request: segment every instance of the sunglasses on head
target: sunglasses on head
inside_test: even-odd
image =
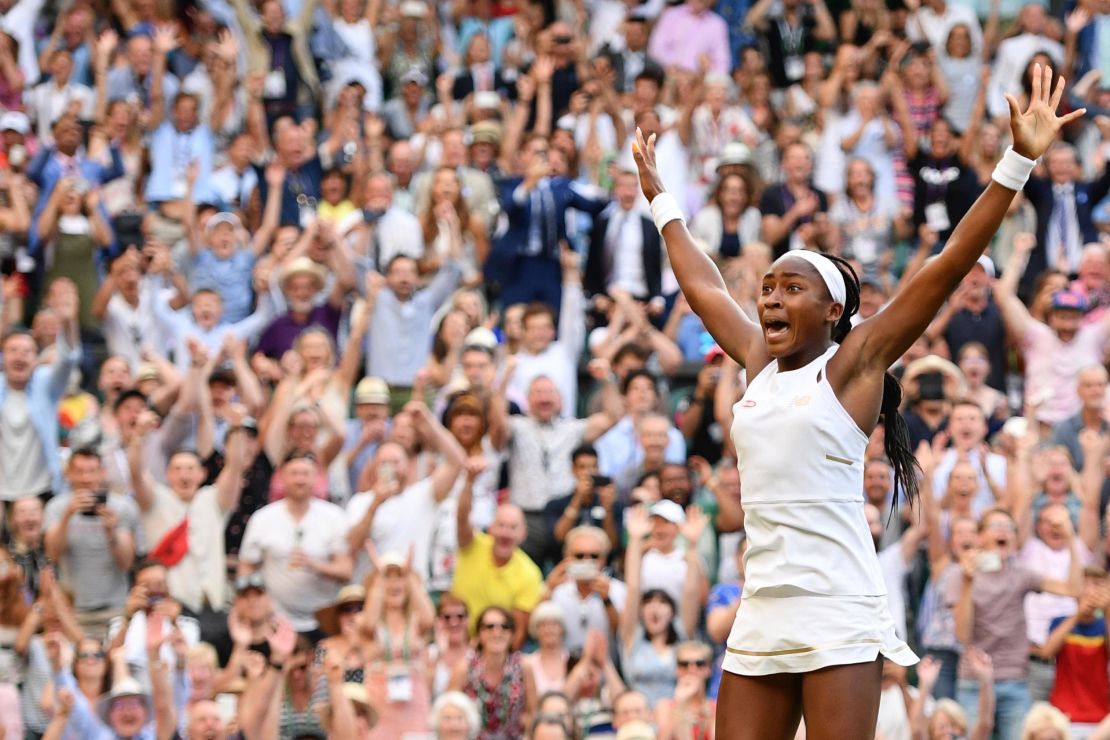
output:
[[[512,627],[506,622],[502,622],[490,623],[486,622],[481,624],[479,628],[482,631],[493,631],[498,630],[507,632],[512,630]]]
[[[441,619],[448,622],[455,623],[461,622],[467,620],[467,614],[464,612],[452,612],[448,613],[444,613],[440,615]]]
[[[678,668],[689,668],[693,667],[700,668],[704,668],[708,666],[708,661],[704,659],[695,659],[693,660],[677,660],[676,664]]]

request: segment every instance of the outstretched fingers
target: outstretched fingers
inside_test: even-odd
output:
[[[1031,81],[1031,92],[1029,104],[1031,108],[1037,101],[1042,100],[1042,89],[1043,71],[1040,63],[1035,63]]]
[[[1056,111],[1062,99],[1065,87],[1065,79],[1061,74],[1057,79],[1057,83],[1053,92],[1049,105],[1052,110]],[[1049,74],[1051,74],[1051,70],[1049,70]]]
[[[1059,126],[1062,127],[1083,116],[1086,112],[1085,107],[1071,112],[1064,116],[1058,119]]]

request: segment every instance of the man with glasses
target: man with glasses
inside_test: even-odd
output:
[[[585,646],[587,634],[594,629],[611,638],[615,633],[625,601],[626,587],[623,582],[606,574],[604,567],[611,549],[611,543],[604,530],[591,526],[578,526],[568,532],[564,546],[565,558],[553,570],[547,580],[547,599],[559,606],[566,617],[564,645],[572,656],[580,654]]]
[[[288,618],[296,631],[317,638],[321,637],[314,612],[334,602],[341,585],[351,580],[353,567],[346,539],[346,516],[339,506],[313,497],[313,489],[318,470],[315,454],[308,452],[293,452],[279,469],[286,492],[285,498],[260,508],[248,522],[239,555],[239,576],[261,572],[268,592],[277,610]]]
[[[712,648],[700,642],[683,642],[676,647],[676,685],[674,698],[661,700],[655,708],[655,723],[662,738],[694,738],[709,737],[714,723],[715,702],[706,695],[707,684],[712,672]]]

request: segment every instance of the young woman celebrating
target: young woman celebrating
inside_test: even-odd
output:
[[[884,310],[851,329],[850,319],[859,307],[859,281],[846,262],[810,251],[791,251],[779,258],[763,277],[756,324],[732,299],[718,270],[690,238],[676,200],[664,191],[655,164],[654,143],[638,132],[634,150],[642,185],[684,295],[724,351],[747,369],[751,383],[735,409],[732,437],[738,454],[749,543],[743,598],[728,643],[719,695],[716,734],[731,740],[792,738],[803,715],[812,740],[874,738],[882,675],[882,655],[904,666],[917,662],[916,656],[896,637],[873,544],[863,513],[862,470],[867,439],[880,420],[885,422],[885,450],[902,491],[912,499],[918,482],[906,427],[897,411],[902,391],[886,369],[910,347],[987,246],[1015,194],[1063,125],[1082,114],[1081,110],[1058,118],[1055,111],[1064,91],[1062,81],[1052,90],[1050,69],[1037,68],[1028,108],[1022,113],[1015,98],[1008,96],[1014,144],[996,168],[992,183],[953,232],[944,250],[920,269]]]

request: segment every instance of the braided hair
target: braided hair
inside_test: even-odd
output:
[[[908,426],[899,411],[903,396],[902,387],[897,379],[888,371],[884,373],[883,394],[880,409],[879,422],[885,427],[884,450],[894,472],[894,495],[892,512],[897,505],[900,488],[910,506],[917,500],[919,489],[917,462],[911,445]],[[851,319],[860,309],[860,282],[857,274],[849,262],[835,255],[820,253],[826,258],[833,262],[844,278],[846,290],[846,299],[842,314],[833,328],[832,339],[840,344],[852,329]]]

